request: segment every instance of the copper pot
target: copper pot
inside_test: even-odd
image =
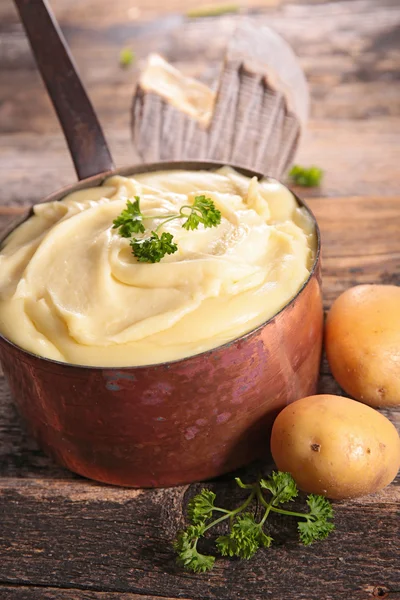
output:
[[[109,483],[128,486],[150,487],[174,485],[214,477],[243,465],[267,453],[269,445],[269,431],[275,416],[288,402],[315,393],[320,361],[323,317],[320,281],[319,233],[317,223],[318,251],[311,274],[297,295],[277,315],[246,335],[215,349],[181,360],[142,367],[104,368],[71,365],[36,356],[16,346],[0,336],[0,357],[16,404],[42,448],[68,469],[90,478]],[[131,167],[116,172],[126,174],[163,169],[212,169],[220,164],[199,162],[180,162]],[[100,184],[108,173],[86,179],[49,197],[48,201],[58,200],[73,191]],[[247,176],[262,176],[239,168]]]
[[[315,393],[321,356],[323,316],[320,274],[320,239],[318,227],[313,216],[317,235],[318,250],[310,276],[297,294],[278,314],[249,333],[219,347],[185,359],[150,366],[115,368],[76,366],[47,359],[25,351],[0,336],[0,357],[15,403],[41,447],[63,466],[86,477],[112,484],[137,487],[170,486],[214,477],[234,469],[268,453],[270,428],[277,413],[289,403],[301,397]],[[46,201],[59,200],[70,192],[99,184],[112,173],[132,174],[162,169],[212,169],[222,165],[200,162],[176,162],[130,167],[115,171],[107,170],[51,195]],[[96,155],[96,144],[86,143],[72,153],[79,172],[100,171],[99,164],[107,163],[107,148],[97,123],[95,134],[101,138],[101,161]],[[71,127],[67,111],[64,116],[55,91],[51,95],[65,130]],[[45,80],[51,88],[41,64],[40,51],[29,27],[25,25]],[[37,11],[39,2],[35,0],[34,19],[48,15],[43,4]],[[53,54],[57,54],[60,37],[53,24]],[[28,2],[18,0],[23,21]],[[263,176],[244,169],[237,169],[247,176]],[[70,59],[65,44],[62,49]]]

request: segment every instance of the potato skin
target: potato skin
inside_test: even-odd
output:
[[[317,395],[304,398],[289,405],[280,412],[274,423],[271,436],[271,452],[278,470],[291,473],[300,489],[309,493],[321,494],[333,499],[342,499],[362,496],[382,489],[394,479],[400,466],[400,438],[394,425],[384,416],[370,407],[348,398],[332,395]]]
[[[325,348],[329,364],[334,377],[347,394],[371,406],[395,406],[400,404],[400,287],[389,285],[361,285],[349,289],[339,296],[333,304],[328,314],[325,330]]]

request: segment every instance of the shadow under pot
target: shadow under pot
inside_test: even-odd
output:
[[[320,272],[320,236],[315,218],[302,201],[296,197],[297,202],[306,209],[315,226],[316,248],[314,261],[310,274],[294,298],[272,318],[246,334],[223,345],[187,358],[146,366],[120,368],[78,366],[36,356],[0,336],[0,358],[17,407],[40,446],[60,464],[81,475],[104,483],[135,487],[164,487],[216,477],[269,454],[269,435],[274,418],[288,403],[316,392],[322,345],[323,314]],[[67,193],[99,185],[111,174],[133,175],[147,172],[176,169],[195,170],[213,170],[223,165],[200,162],[178,162],[130,167],[88,178],[49,197],[47,201],[61,200]],[[262,178],[259,174],[234,167],[245,176]]]

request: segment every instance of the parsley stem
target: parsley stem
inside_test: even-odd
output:
[[[286,510],[271,506],[271,510],[274,512],[281,514],[290,516],[301,517],[307,519],[309,519],[309,515],[306,513],[302,513],[291,511]]]
[[[259,524],[261,528],[262,526],[266,520],[271,510],[273,510],[272,503],[272,499],[268,504],[265,499],[263,495],[260,487],[259,484],[256,484],[257,496],[262,505],[266,508],[265,513],[260,523]]]
[[[203,533],[214,526],[230,517],[232,518],[232,517],[246,509],[247,507],[252,501],[256,493],[256,492],[255,488],[253,490],[245,502],[240,506],[236,509],[232,511],[227,511],[227,513],[215,520],[205,527]]]
[[[192,212],[196,211],[201,214],[201,212],[196,206],[192,205],[182,205],[180,208],[180,216],[184,217],[188,217]],[[189,214],[185,214],[182,210],[186,208],[190,210],[190,212]]]
[[[198,212],[201,217],[201,212],[194,206],[186,205],[182,205],[180,208],[179,213],[173,213],[162,215],[142,215],[142,220],[157,219],[162,220],[162,223],[160,223],[155,230],[156,233],[160,229],[162,225],[169,221],[180,218],[186,218],[190,216],[194,212]],[[186,208],[190,210],[189,214],[182,212]]]
[[[154,231],[155,231],[156,234],[160,229],[163,226],[168,222],[174,220],[181,217],[177,214],[174,215],[164,219],[162,216],[163,219],[162,222],[158,225]],[[152,217],[155,218],[162,218],[160,217]]]
[[[243,489],[249,489],[253,490],[256,484],[252,483],[253,484],[244,484],[238,476],[235,480],[238,486]]]
[[[143,216],[141,220],[148,219],[160,219],[163,221],[154,230],[156,234],[164,224],[168,222],[176,219],[183,218],[189,218],[192,213],[197,213],[201,219],[202,213],[197,207],[188,205],[184,205],[180,207],[179,213],[163,215],[164,216]],[[188,209],[190,210],[189,214],[183,212],[183,209]]]
[[[266,501],[262,493],[261,488],[257,484],[257,495],[259,499],[263,506],[273,512],[279,513],[280,514],[308,519],[308,513],[301,513],[278,508],[272,505],[272,501],[269,503]]]
[[[272,505],[266,501],[259,485],[260,484],[256,484],[257,486],[257,496],[262,505],[267,509],[271,510]]]
[[[177,213],[170,213],[172,214],[158,215],[142,215],[142,220],[157,219],[164,219],[169,218],[171,217],[176,218],[180,215]]]
[[[269,504],[265,511],[264,515],[262,519],[259,524],[260,528],[263,526],[266,520],[267,519],[272,507],[271,504]]]

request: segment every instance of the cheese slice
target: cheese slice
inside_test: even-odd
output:
[[[198,81],[189,77],[184,76],[179,70],[175,68],[167,62],[158,54],[151,54],[148,59],[146,66],[140,77],[139,83],[142,89],[146,92],[152,92],[157,94],[176,108],[206,126],[209,124],[212,116],[216,95],[210,88]]]

